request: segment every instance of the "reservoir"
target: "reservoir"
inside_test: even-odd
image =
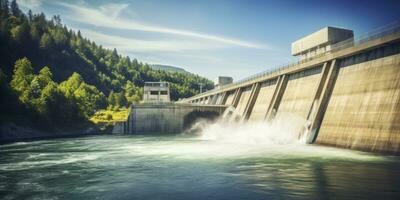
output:
[[[240,134],[232,133],[231,138],[215,135],[187,136],[183,135],[169,136],[95,136],[22,142],[0,145],[0,199],[207,199],[400,199],[400,160],[396,157],[350,150],[304,144],[297,142],[278,141],[270,136],[267,142],[262,142],[257,134],[248,133],[246,141]]]

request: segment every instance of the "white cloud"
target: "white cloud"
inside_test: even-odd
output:
[[[43,0],[17,0],[18,5],[22,7],[22,8],[31,9],[35,9],[39,8],[42,4]]]
[[[109,13],[114,19],[118,17],[122,10],[123,10],[129,6],[128,4],[117,4],[111,3],[109,4],[103,5],[99,7],[102,12],[105,13]]]
[[[71,4],[59,2],[58,4],[71,10],[74,14],[68,19],[83,23],[97,26],[118,29],[140,31],[152,32],[168,34],[177,35],[200,39],[212,41],[225,44],[250,48],[257,48],[261,49],[266,48],[265,46],[251,42],[230,38],[209,34],[190,31],[146,24],[131,20],[122,19],[117,17],[123,9],[124,9],[129,5],[123,4],[107,4],[100,7],[96,9],[87,7],[88,6],[80,5],[79,6]],[[111,14],[112,18],[109,17]]]
[[[84,37],[87,37],[99,43],[108,48],[115,48],[122,52],[128,53],[133,52],[175,52],[193,50],[205,50],[215,48],[222,48],[226,46],[226,45],[207,42],[201,41],[163,40],[141,40],[124,37],[111,35],[106,34],[86,29],[80,29],[80,30]]]

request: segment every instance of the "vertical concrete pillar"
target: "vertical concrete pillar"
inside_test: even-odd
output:
[[[330,97],[334,87],[339,70],[339,68],[337,65],[337,61],[333,60],[330,64],[325,62],[323,69],[321,81],[314,99],[314,102],[309,114],[308,119],[310,123],[308,130],[311,130],[307,140],[307,143],[314,143],[317,137],[320,125],[321,125]]]
[[[213,97],[214,96],[208,96],[207,100],[205,104],[209,105],[210,104],[211,104]]]
[[[213,98],[213,96],[208,96],[207,99],[208,100],[204,103],[208,105],[212,103],[211,102]]]
[[[278,77],[277,85],[272,98],[271,103],[267,111],[267,113],[265,119],[268,120],[268,121],[273,119],[274,118],[279,106],[287,84],[289,76],[288,74],[285,74]]]
[[[221,105],[225,105],[227,100],[228,100],[228,98],[231,93],[229,91],[225,91],[227,92],[224,92],[224,96],[222,96],[222,98]]]
[[[221,100],[220,105],[225,105],[226,102],[228,97],[228,91],[227,91],[223,93]]]
[[[259,93],[261,86],[261,84],[259,83],[254,83],[252,87],[250,96],[245,108],[242,121],[243,120],[248,120],[249,117],[253,108]]]
[[[213,95],[211,99],[212,99],[210,103],[212,105],[216,105],[219,97],[220,95],[221,94],[217,94]]]
[[[321,77],[318,84],[317,89],[312,102],[314,103],[312,104],[307,117],[307,120],[314,119],[315,115],[315,109],[317,106],[316,104],[320,97],[323,89],[324,88],[324,84],[327,78],[329,72],[330,66],[330,62],[325,62],[323,65],[321,72]]]
[[[239,102],[242,92],[242,88],[237,88],[235,92],[233,102],[232,101],[232,106],[236,108]]]
[[[217,95],[211,95],[209,98],[209,100],[207,104],[210,105],[212,105],[216,96]]]
[[[128,134],[130,129],[130,113],[129,111],[128,117],[126,123],[126,130],[124,134]]]
[[[135,130],[135,121],[136,117],[135,119],[136,112],[135,105],[132,105],[131,108],[128,119],[128,123],[131,125],[129,125],[127,133],[129,134],[133,134],[135,132],[134,128]]]

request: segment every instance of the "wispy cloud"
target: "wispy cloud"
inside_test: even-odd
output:
[[[107,13],[111,15],[114,19],[118,17],[122,10],[126,9],[129,5],[127,4],[119,4],[112,3],[104,5],[103,5],[99,7],[100,9],[103,13]]]
[[[89,38],[99,43],[108,48],[115,48],[122,52],[128,53],[137,52],[175,52],[193,50],[204,50],[217,48],[221,48],[227,45],[222,44],[216,44],[211,42],[197,41],[168,40],[140,40],[126,37],[111,35],[106,34],[86,29],[79,28],[84,36]],[[77,31],[78,29],[73,28]]]
[[[31,9],[38,9],[42,4],[43,0],[17,0],[18,6],[19,4],[22,8]]]
[[[140,31],[153,32],[167,34],[177,35],[206,40],[217,42],[225,44],[249,48],[257,48],[261,49],[266,48],[266,46],[243,40],[220,36],[204,33],[195,32],[187,30],[177,29],[166,27],[146,24],[142,23],[132,20],[127,20],[122,18],[118,18],[119,13],[123,10],[129,6],[126,4],[108,4],[101,6],[97,8],[91,8],[84,5],[76,5],[62,2],[58,2],[57,4],[69,9],[73,12],[73,16],[70,19],[78,22],[102,27],[117,29]],[[109,17],[111,14],[112,18]]]

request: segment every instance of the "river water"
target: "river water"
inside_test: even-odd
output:
[[[218,140],[207,137],[176,135],[178,136],[96,136],[23,142],[0,145],[0,199],[400,199],[400,161],[397,157],[380,155],[356,151],[296,143],[259,144],[257,140],[240,143],[230,140]]]

